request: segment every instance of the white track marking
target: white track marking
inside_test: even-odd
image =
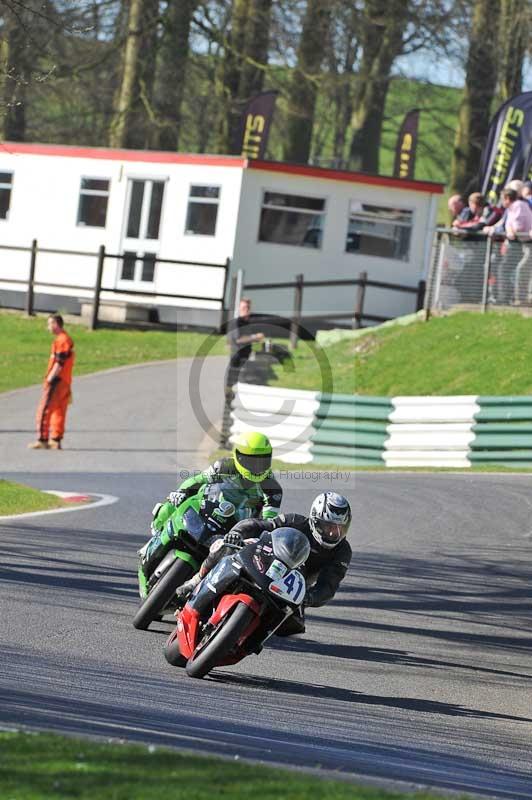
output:
[[[59,496],[72,495],[83,495],[100,498],[94,503],[87,503],[65,508],[51,509],[42,511],[30,512],[20,514],[0,516],[0,522],[7,521],[16,521],[20,519],[25,519],[39,516],[93,509],[104,506],[113,504],[118,502],[119,498],[115,496],[106,494],[81,492],[62,492],[49,490],[45,493],[56,494]]]

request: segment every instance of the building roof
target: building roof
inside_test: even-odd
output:
[[[309,165],[270,161],[251,160],[240,156],[178,153],[166,151],[138,150],[105,148],[68,145],[16,142],[0,142],[0,153],[37,155],[63,157],[87,158],[120,161],[235,167],[339,181],[368,184],[435,194],[443,194],[444,184],[435,182],[403,179],[360,172],[327,168]]]

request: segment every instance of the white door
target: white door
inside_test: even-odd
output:
[[[161,218],[165,185],[165,180],[129,178],[128,185],[122,244],[123,258],[118,271],[117,288],[138,290],[147,289],[152,291],[154,287],[155,271],[155,259],[158,253]]]

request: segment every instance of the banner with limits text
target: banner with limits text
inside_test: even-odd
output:
[[[487,142],[482,154],[480,170],[481,184],[480,190],[486,199],[493,204],[497,203],[501,192],[511,179],[527,179],[532,171],[532,92],[526,92],[509,99],[497,111],[490,125]]]
[[[411,109],[405,116],[399,132],[396,147],[393,176],[402,179],[414,179],[416,153],[418,136],[418,129],[420,109]]]
[[[249,159],[264,159],[278,91],[272,90],[260,93],[251,98],[244,109],[241,120],[239,135],[239,143],[236,152]]]

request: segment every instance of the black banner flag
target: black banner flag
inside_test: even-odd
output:
[[[407,179],[414,179],[414,174],[418,131],[419,117],[420,113],[419,109],[413,109],[406,114],[399,132],[396,147],[393,176],[398,178]]]
[[[278,92],[274,90],[263,92],[251,98],[247,104],[242,114],[238,142],[237,152],[250,159],[264,159],[268,138]]]
[[[527,92],[516,96],[505,102],[497,111],[490,125],[487,141],[481,157],[480,175],[482,184],[480,190],[486,199],[495,204],[498,200],[500,193],[511,179],[526,179],[532,167],[532,92]]]

